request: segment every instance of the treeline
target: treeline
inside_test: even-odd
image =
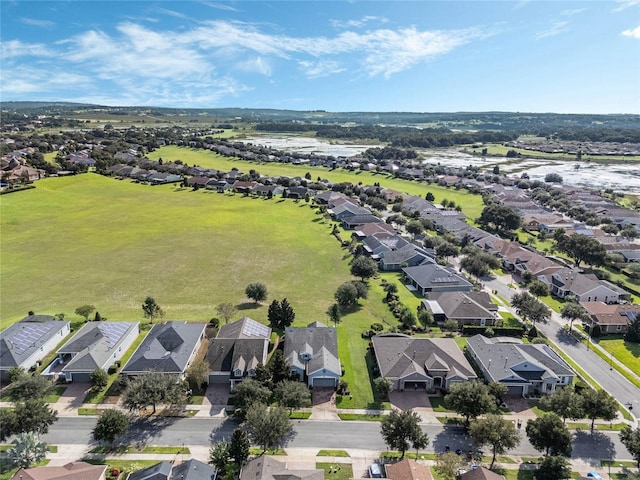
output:
[[[580,129],[563,129],[555,131],[550,129],[543,129],[536,134],[541,137],[553,138],[559,140],[569,141],[590,142],[628,143],[640,143],[640,129],[606,128],[582,128]]]

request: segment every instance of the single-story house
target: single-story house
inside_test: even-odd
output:
[[[416,266],[410,266],[402,269],[405,283],[412,285],[423,297],[430,292],[461,291],[471,291],[472,285],[468,280],[458,273],[451,267],[442,266],[433,262],[426,262]]]
[[[191,459],[175,465],[172,462],[164,461],[143,469],[130,473],[125,480],[215,480],[217,477],[217,468],[214,466],[195,459]]]
[[[476,467],[459,474],[456,480],[505,480],[504,476],[494,472],[485,467],[481,466],[476,466]]]
[[[448,320],[453,320],[457,322],[459,329],[464,325],[493,326],[498,316],[498,307],[492,302],[488,293],[482,291],[476,292],[468,291],[470,292],[432,292],[427,294],[427,299],[422,301],[422,306],[432,312],[435,323],[442,324]]]
[[[210,190],[214,190],[220,193],[222,193],[232,189],[232,185],[226,181],[224,180],[214,180],[216,179],[212,180],[206,184],[206,189]]]
[[[247,317],[225,325],[221,327],[216,338],[211,341],[207,352],[206,359],[210,365],[209,383],[229,383],[232,392],[236,384],[240,382],[246,377],[254,376],[257,365],[266,363],[271,332],[271,328]]]
[[[383,223],[383,220],[376,216],[372,214],[359,214],[357,215],[349,216],[342,219],[342,224],[345,229],[349,229],[353,230],[362,225],[369,223]]]
[[[486,382],[499,382],[507,385],[509,396],[522,396],[533,393],[553,393],[556,388],[572,384],[576,374],[568,364],[548,346],[543,344],[523,344],[512,338],[508,338],[508,343],[499,338],[490,339],[481,335],[475,335],[468,340],[467,351],[483,374]]]
[[[350,216],[359,215],[367,215],[372,213],[368,208],[362,207],[350,202],[343,202],[343,203],[328,210],[329,215],[336,220],[342,221],[344,219]]]
[[[396,250],[380,253],[380,269],[384,271],[399,271],[404,267],[418,266],[427,260],[429,263],[433,262],[428,251],[413,244],[409,244]]]
[[[575,297],[580,302],[603,301],[606,303],[618,303],[622,300],[626,300],[630,298],[630,294],[619,287],[605,280],[600,280],[594,275],[577,273],[572,269],[566,267],[558,271],[549,275],[539,275],[537,278],[547,284],[552,294],[560,298],[564,298],[570,295]]]
[[[189,187],[199,188],[206,187],[206,185],[210,182],[214,181],[212,178],[204,176],[193,176],[195,177],[190,177],[187,181]]]
[[[121,371],[122,374],[133,376],[143,374],[147,371],[152,370],[170,374],[174,374],[183,379],[186,371],[197,352],[204,338],[206,324],[201,323],[173,322],[154,325],[148,334]]]
[[[406,458],[395,463],[385,465],[386,477],[392,480],[432,480],[432,476],[429,467],[414,460]]]
[[[382,233],[395,234],[395,229],[391,225],[384,223],[377,222],[373,223],[368,223],[358,226],[352,234],[359,238],[363,238],[374,235],[378,233]]]
[[[478,379],[475,372],[454,340],[450,338],[415,338],[407,335],[390,333],[372,336],[372,343],[377,364],[381,376],[388,378],[393,382],[393,389],[401,391],[411,389],[431,390],[435,388],[448,389],[454,383]]]
[[[284,191],[284,187],[277,185],[265,185],[258,183],[254,188],[252,192],[256,195],[265,197],[281,195]]]
[[[171,480],[216,480],[217,474],[217,468],[214,466],[195,459],[190,459],[173,467],[171,476]]]
[[[56,361],[65,365],[61,371],[67,382],[88,382],[93,371],[99,368],[106,371],[122,357],[133,343],[139,334],[139,322],[118,322],[100,321],[86,323],[76,334],[57,351],[58,356]]]
[[[80,461],[78,462],[71,462],[61,466],[46,466],[32,467],[28,469],[21,468],[13,475],[12,480],[105,480],[106,476],[107,465],[94,465]]]
[[[386,233],[379,233],[367,237],[362,240],[362,245],[364,249],[371,258],[375,260],[379,259],[381,253],[397,250],[410,244],[409,241],[399,235]]]
[[[131,473],[126,478],[126,480],[169,480],[172,467],[172,462],[164,461]]]
[[[261,455],[247,462],[242,468],[239,476],[240,480],[324,480],[324,470],[320,469],[311,469],[307,470],[297,469],[289,469],[286,462],[281,461],[269,456]]]
[[[595,325],[599,325],[603,334],[622,334],[626,333],[630,325],[640,314],[640,305],[636,304],[608,304],[598,301],[599,302],[592,301],[590,302],[583,302],[582,305],[589,314],[591,318],[591,326]]]
[[[284,355],[290,366],[292,374],[296,375],[300,381],[306,381],[309,387],[337,387],[341,376],[341,367],[338,355],[337,338],[337,329],[329,328],[321,322],[314,322],[305,327],[289,327],[285,328],[284,347]]]
[[[27,371],[35,366],[61,342],[70,332],[70,322],[57,320],[53,316],[43,315],[30,315],[8,327],[0,333],[0,380],[9,381],[9,370],[14,367],[19,367]]]

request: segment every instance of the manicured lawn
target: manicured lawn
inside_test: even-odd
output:
[[[595,341],[608,352],[613,354],[615,358],[627,366],[631,370],[640,375],[640,344],[626,341],[622,338],[610,338],[605,336]]]
[[[342,463],[336,464],[317,462],[315,468],[324,470],[324,476],[325,480],[348,480],[353,478],[353,472],[351,464],[344,464]]]
[[[270,299],[287,297],[295,310],[300,326],[315,320],[326,320],[325,311],[332,302],[336,287],[350,278],[344,252],[330,234],[330,223],[303,202],[255,199],[179,188],[174,186],[149,186],[88,174],[71,177],[49,178],[38,182],[36,189],[5,196],[1,206],[0,227],[2,244],[0,281],[3,286],[3,301],[0,306],[1,329],[20,319],[30,310],[40,313],[66,313],[66,319],[75,320],[74,309],[81,304],[92,304],[109,320],[143,320],[140,304],[147,295],[153,296],[165,311],[165,320],[188,320],[207,321],[215,315],[215,305],[229,301],[243,309],[236,316],[246,315],[261,321],[266,321],[267,306],[256,308],[245,300],[244,289],[251,281],[262,281],[267,285]]]
[[[383,420],[386,415],[372,414],[347,413],[346,413],[337,413],[341,420],[346,421],[370,421],[379,422]]]
[[[67,385],[57,385],[56,387],[55,385],[53,392],[45,397],[43,398],[44,402],[49,403],[56,403],[65,391],[67,387]]]
[[[317,454],[317,456],[322,456],[341,457],[350,457],[350,456],[347,451],[341,450],[320,450]]]
[[[188,447],[157,446],[146,446],[142,448],[131,446],[122,445],[115,448],[106,447],[106,446],[92,448],[89,453],[94,453],[98,454],[103,453],[114,453],[121,454],[132,453],[155,454],[184,454],[188,455],[191,453]]]
[[[304,420],[308,419],[311,415],[311,412],[298,411],[294,411],[289,414],[289,418],[292,419]]]
[[[277,449],[267,449],[266,454],[269,455],[286,455],[286,453],[284,449],[279,448]],[[250,454],[253,455],[262,455],[263,453],[262,448],[255,447],[251,447],[250,450]]]
[[[455,413],[454,411],[448,408],[447,407],[444,401],[444,397],[437,397],[431,396],[429,397],[428,397],[431,404],[431,406],[434,412],[451,413]]]

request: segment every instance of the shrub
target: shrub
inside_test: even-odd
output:
[[[380,332],[383,331],[384,328],[382,324],[380,323],[374,323],[370,325],[371,330],[372,330],[376,332]]]

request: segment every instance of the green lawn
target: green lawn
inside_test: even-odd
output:
[[[342,463],[336,464],[317,462],[315,468],[324,470],[324,476],[325,480],[348,480],[353,478],[353,472],[351,464],[344,464]]]
[[[354,413],[338,413],[339,418],[343,421],[370,421],[379,422],[383,420],[387,415],[374,414]]]
[[[402,192],[424,197],[427,192],[431,192],[435,197],[435,203],[440,203],[444,198],[462,207],[464,214],[473,219],[478,218],[484,206],[479,196],[471,194],[465,190],[458,190],[437,185],[393,178],[385,174],[380,174],[361,171],[349,171],[338,169],[332,171],[323,167],[313,167],[301,165],[285,164],[273,162],[263,163],[223,157],[211,151],[180,147],[171,145],[162,147],[148,154],[149,158],[156,160],[161,157],[165,161],[180,159],[190,165],[195,165],[227,171],[235,168],[246,173],[253,169],[262,174],[269,175],[302,176],[308,171],[314,180],[318,177],[338,182],[348,182],[368,184],[379,182],[382,187],[389,188]]]
[[[640,374],[640,344],[626,341],[622,338],[610,338],[610,336],[604,336],[599,339],[593,340],[608,352],[613,354],[615,358],[627,366],[632,371]]]
[[[350,455],[344,450],[320,450],[317,454],[317,456],[322,456],[341,457],[350,457]]]
[[[66,319],[75,320],[74,310],[79,304],[94,304],[103,316],[111,320],[143,320],[140,305],[147,295],[153,296],[165,311],[165,320],[208,320],[215,315],[215,304],[229,301],[243,309],[237,314],[265,321],[268,309],[245,302],[244,288],[252,281],[263,281],[269,289],[269,299],[287,297],[294,308],[300,325],[316,320],[326,320],[325,311],[333,301],[333,294],[338,285],[350,278],[344,252],[331,235],[329,223],[303,202],[254,199],[202,191],[182,190],[173,186],[148,186],[106,178],[93,173],[71,177],[49,178],[38,182],[36,189],[2,197],[0,226],[2,246],[0,253],[0,282],[3,286],[3,301],[0,306],[0,327],[4,328],[23,317],[29,309],[39,313],[66,313]]]
[[[122,445],[114,448],[104,446],[92,448],[89,453],[101,454],[104,453],[114,453],[121,454],[132,453],[155,454],[183,454],[190,455],[190,450],[188,447],[156,446],[145,446],[141,448],[132,446]]]

